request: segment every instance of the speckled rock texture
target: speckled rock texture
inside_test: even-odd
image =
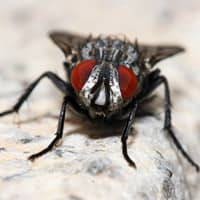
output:
[[[132,133],[129,139],[129,154],[137,165],[137,170],[128,166],[121,153],[121,147],[120,136],[121,128],[117,126],[104,127],[93,124],[84,119],[80,119],[68,112],[65,124],[65,134],[62,144],[49,153],[32,163],[26,159],[31,154],[37,152],[48,145],[53,138],[57,124],[57,116],[59,112],[62,96],[46,79],[37,88],[23,107],[18,115],[13,115],[0,119],[0,200],[37,200],[108,200],[200,200],[200,176],[178,152],[168,136],[162,129],[163,125],[163,103],[156,104],[156,116],[137,119]],[[200,163],[200,153],[199,149],[200,139],[200,80],[199,76],[200,68],[199,46],[200,42],[200,0],[170,0],[162,1],[156,0],[142,1],[130,0],[124,1],[120,0],[98,1],[99,0],[71,1],[60,0],[56,1],[36,1],[32,0],[24,1],[9,0],[1,2],[0,13],[0,111],[10,107],[16,100],[29,83],[45,71],[50,70],[65,78],[62,65],[64,57],[58,49],[47,37],[48,32],[56,29],[69,30],[87,34],[123,34],[133,41],[137,37],[138,41],[149,43],[172,43],[181,44],[187,49],[186,53],[158,64],[170,82],[173,106],[173,122],[178,138],[196,162]],[[158,92],[161,101],[163,96],[162,86]]]

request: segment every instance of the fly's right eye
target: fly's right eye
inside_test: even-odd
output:
[[[134,95],[136,91],[138,86],[138,82],[137,77],[133,72],[132,70],[127,67],[123,65],[119,65],[118,67],[119,83],[119,84],[123,99],[126,100],[127,100],[131,99]]]
[[[86,60],[81,62],[76,66],[75,66],[72,72],[71,78],[71,82],[74,89],[78,92],[81,90],[85,83],[88,79],[92,70],[96,63],[96,60]]]

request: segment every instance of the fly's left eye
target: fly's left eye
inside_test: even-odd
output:
[[[138,81],[136,76],[132,70],[123,65],[119,65],[118,68],[119,84],[123,99],[126,100],[128,100],[133,97],[133,96],[136,91],[138,85]]]
[[[74,89],[79,92],[82,88],[89,77],[90,74],[92,70],[96,63],[96,61],[94,60],[86,60],[81,62],[76,66],[75,67],[72,72],[71,78],[71,82]]]

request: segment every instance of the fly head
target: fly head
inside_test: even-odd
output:
[[[58,45],[65,54],[66,60],[69,64],[68,67],[70,82],[77,96],[77,100],[81,105],[83,107],[89,111],[91,117],[99,116],[108,117],[119,111],[124,107],[134,100],[137,95],[142,89],[143,81],[156,63],[179,52],[183,51],[183,48],[175,46],[158,46],[138,45],[137,42],[132,43],[124,39],[109,37],[102,37],[94,38],[90,36],[87,38],[76,34],[57,32],[53,32],[50,36],[54,42]]]

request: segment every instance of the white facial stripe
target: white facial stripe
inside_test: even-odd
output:
[[[104,86],[102,86],[98,96],[95,102],[96,105],[100,105],[101,106],[105,105],[106,101],[106,92],[104,84],[102,85]]]
[[[123,101],[120,88],[118,78],[118,73],[116,69],[114,67],[111,71],[110,69],[110,84],[109,82],[110,86],[110,104],[111,108],[109,109],[113,110],[117,109],[119,106]]]
[[[80,92],[80,96],[81,96],[83,101],[86,106],[89,106],[92,98],[93,96],[93,95],[91,91],[95,84],[97,83],[99,74],[101,70],[101,66],[96,65],[93,69],[88,79],[84,85],[81,91]]]

